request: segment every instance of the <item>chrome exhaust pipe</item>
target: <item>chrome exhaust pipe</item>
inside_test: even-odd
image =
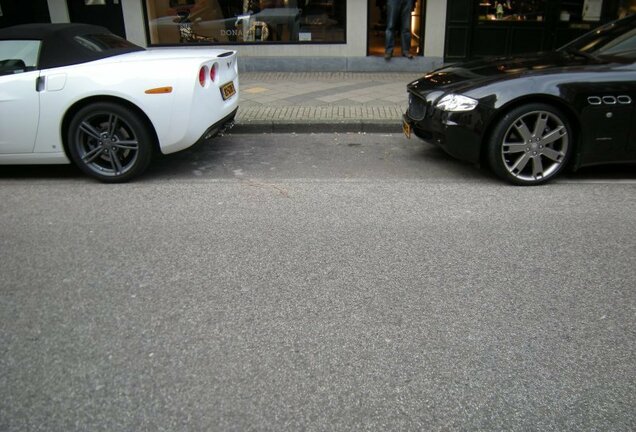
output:
[[[219,130],[219,135],[222,136],[227,132],[233,128],[235,124],[234,119],[223,125],[221,127]]]

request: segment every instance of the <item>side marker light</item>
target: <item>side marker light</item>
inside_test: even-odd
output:
[[[164,87],[160,87],[146,90],[145,93],[148,94],[162,94],[171,93],[174,87],[168,86]]]

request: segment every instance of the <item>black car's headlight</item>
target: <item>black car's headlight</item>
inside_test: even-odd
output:
[[[476,108],[478,101],[469,97],[463,95],[453,94],[448,94],[438,101],[435,108],[445,111],[450,112],[463,112],[470,111]]]

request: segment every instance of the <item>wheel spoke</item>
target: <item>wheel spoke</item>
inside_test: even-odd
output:
[[[556,141],[561,138],[567,134],[567,132],[564,126],[559,126],[558,128],[552,131],[541,138],[540,144],[545,145],[552,143]]]
[[[545,130],[548,118],[548,114],[544,112],[540,112],[538,116],[533,135],[536,137],[542,137],[543,135],[544,130]]]
[[[80,130],[91,137],[95,139],[100,140],[101,139],[100,132],[87,122],[82,122],[80,125]]]
[[[543,173],[544,171],[543,167],[543,163],[540,155],[539,155],[532,158],[533,164],[533,174],[534,178],[539,178],[543,177]]]
[[[123,170],[121,163],[119,160],[115,151],[111,149],[109,152],[110,160],[111,158],[111,163],[115,172],[115,174],[120,174]]]
[[[554,161],[557,162],[561,162],[563,159],[564,154],[551,148],[545,148],[543,151],[543,155],[549,159]]]
[[[531,132],[530,131],[525,123],[522,119],[519,119],[518,121],[514,123],[514,126],[517,131],[523,140],[525,142],[530,140],[532,136]]]
[[[118,118],[116,115],[112,114],[109,115],[108,126],[108,137],[111,138],[114,136],[116,127],[117,126]]]
[[[100,156],[104,148],[101,144],[88,152],[82,157],[82,160],[86,163],[92,163],[96,158]]]
[[[503,146],[503,153],[506,154],[511,154],[525,152],[528,146],[524,143],[504,143]]]
[[[139,146],[139,145],[138,141],[118,141],[113,143],[113,146],[120,149],[127,150],[138,150]]]
[[[510,169],[510,171],[514,173],[521,172],[526,166],[531,158],[527,153],[524,153],[515,163]]]

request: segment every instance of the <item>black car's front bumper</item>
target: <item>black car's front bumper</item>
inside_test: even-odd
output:
[[[405,124],[411,127],[415,135],[442,148],[452,156],[465,161],[476,163],[480,161],[481,148],[484,126],[485,112],[479,107],[471,111],[463,112],[446,112],[435,108],[435,103],[440,93],[421,96],[409,92],[409,107],[403,117]]]

